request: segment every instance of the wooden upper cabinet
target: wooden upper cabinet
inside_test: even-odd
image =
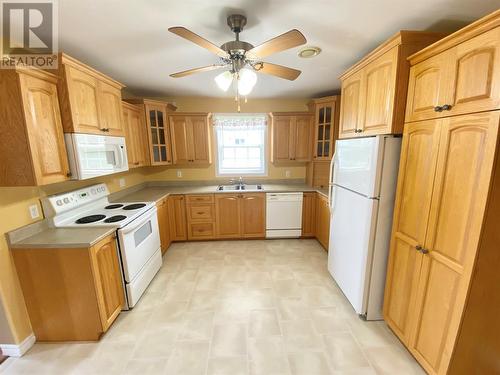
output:
[[[276,112],[271,114],[272,119],[271,144],[271,159],[273,163],[288,162],[286,163],[303,162],[311,161],[311,126],[313,118],[311,113],[298,113]]]
[[[123,122],[125,134],[127,150],[127,153],[129,168],[134,168],[149,165],[149,160],[148,143],[145,126],[143,120],[143,115],[140,107],[126,102],[122,102],[123,116]]]
[[[169,103],[155,100],[145,99],[126,99],[125,101],[132,104],[138,105],[142,108],[147,137],[150,165],[168,165],[172,164],[172,145],[170,133],[170,127],[168,119],[169,113],[175,111],[176,107]]]
[[[367,65],[364,69],[364,82],[363,93],[365,100],[362,109],[361,121],[359,129],[365,135],[390,133],[392,130],[392,121],[396,80],[398,53],[398,48],[395,47],[384,54]]]
[[[121,89],[113,85],[103,82],[99,82],[99,99],[101,124],[106,130],[106,135],[119,136],[124,136],[122,113],[122,108]]]
[[[335,142],[338,137],[338,121],[340,105],[340,96],[332,96],[328,97],[313,99],[310,105],[310,110],[314,112],[315,115],[313,137],[313,159],[318,161],[331,160],[334,152]]]
[[[49,73],[33,69],[20,69],[0,71],[0,96],[2,103],[0,107],[0,131],[2,142],[0,149],[0,186],[25,186],[42,185],[65,181],[69,178],[69,169],[59,107],[57,88],[57,77]]]
[[[95,245],[90,250],[90,254],[94,278],[99,309],[103,330],[106,331],[120,313],[124,304],[124,293],[122,283],[120,266],[117,251],[115,236],[109,236]]]
[[[211,162],[209,121],[207,113],[190,114],[184,113],[177,113],[169,116],[170,129],[171,133],[173,161],[174,164],[205,165],[209,165]]]
[[[457,40],[444,40],[411,57],[410,84],[409,88],[406,121],[417,121],[423,119],[443,117],[499,109],[500,105],[500,26],[479,34],[471,32],[469,38],[465,32],[461,43]]]
[[[60,54],[59,74],[60,78],[58,88],[59,92],[64,131],[69,132],[106,135],[124,136],[121,102],[121,90],[124,86],[94,69],[64,54]]]
[[[417,287],[422,260],[422,254],[416,251],[416,246],[423,246],[427,230],[433,184],[437,161],[441,122],[438,120],[406,124],[404,132],[401,155],[393,223],[393,229],[388,266],[384,306],[384,318],[404,343],[408,344],[412,327],[412,316],[416,298]]]
[[[264,238],[266,235],[266,197],[265,193],[246,193],[241,195],[241,207],[240,211],[241,217],[241,237],[246,238]]]
[[[407,112],[406,121],[416,121],[438,117],[438,115],[435,109],[439,104],[446,102],[446,94],[443,88],[446,87],[448,76],[447,66],[450,62],[450,53],[447,52],[442,54],[435,56],[411,68],[408,91]]]
[[[343,138],[353,136],[355,136],[357,130],[360,126],[361,109],[362,71],[359,71],[342,80],[341,97],[340,120],[339,125],[339,138]]]
[[[408,83],[408,76],[409,64],[407,60],[408,56],[441,38],[442,34],[412,31],[400,31],[395,35],[366,56],[341,76],[341,102],[339,132],[339,138],[345,138],[384,134],[401,134],[403,129]]]

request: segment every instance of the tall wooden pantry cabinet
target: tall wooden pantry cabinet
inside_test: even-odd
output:
[[[495,12],[413,55],[409,59],[411,65],[407,106],[385,295],[384,317],[390,327],[429,374],[491,374],[500,372],[500,292],[500,169],[498,132],[500,120],[500,12]]]

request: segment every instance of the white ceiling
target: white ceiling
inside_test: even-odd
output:
[[[240,11],[248,17],[248,23],[240,38],[256,45],[293,28],[299,29],[305,36],[309,44],[321,47],[323,52],[314,59],[301,59],[297,57],[297,48],[268,57],[267,61],[303,70],[301,76],[293,82],[261,74],[251,97],[311,97],[331,93],[339,89],[338,76],[361,57],[400,29],[417,30],[453,31],[499,8],[500,0],[259,0],[183,0],[179,1],[153,0],[134,1],[114,0],[59,0],[59,48],[122,82],[136,95],[159,96],[231,96],[217,89],[213,80],[217,72],[207,72],[183,78],[170,78],[169,73],[217,63],[217,56],[167,31],[170,26],[184,26],[218,45],[234,38],[226,23],[226,15]]]

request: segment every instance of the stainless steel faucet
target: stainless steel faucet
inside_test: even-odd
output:
[[[230,179],[229,183],[233,185],[237,185],[241,186],[245,185],[245,183],[241,175],[237,180],[235,179]]]

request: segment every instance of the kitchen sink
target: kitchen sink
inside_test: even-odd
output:
[[[245,184],[241,185],[237,184],[238,185],[220,185],[217,187],[217,191],[251,191],[262,190],[262,185],[258,184]]]

